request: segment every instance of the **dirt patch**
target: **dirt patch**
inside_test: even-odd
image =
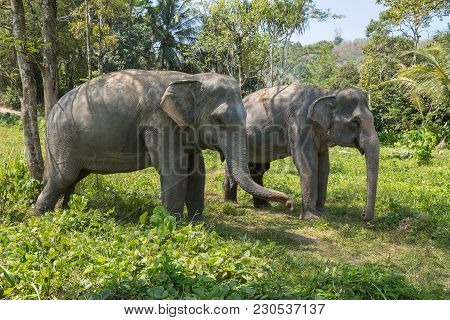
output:
[[[18,111],[7,108],[4,107],[0,105],[0,113],[9,113],[14,114],[20,116],[21,116],[21,113]]]

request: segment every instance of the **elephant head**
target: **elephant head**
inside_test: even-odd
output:
[[[379,158],[380,146],[378,137],[375,129],[373,116],[368,107],[366,96],[358,89],[351,88],[338,91],[331,95],[322,97],[316,100],[311,106],[308,112],[308,118],[317,123],[326,133],[327,139],[329,143],[348,147],[355,147],[363,154],[365,154],[367,183],[366,184],[367,189],[366,208],[362,214],[362,218],[367,221],[372,219],[374,215],[379,164]]]
[[[288,208],[292,210],[292,200],[284,193],[262,187],[253,181],[248,170],[247,141],[245,129],[246,112],[242,102],[239,85],[233,78],[213,73],[193,75],[188,79],[172,82],[166,90],[160,104],[162,109],[174,120],[179,127],[185,130],[189,129],[195,137],[196,144],[200,147],[219,151],[222,158],[226,160],[228,169],[235,180],[243,189],[252,195],[272,201],[281,202]]]

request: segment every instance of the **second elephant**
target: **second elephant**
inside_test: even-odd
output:
[[[299,216],[304,219],[316,218],[325,214],[325,204],[329,171],[329,157],[328,148],[335,145],[358,148],[361,154],[365,154],[367,179],[367,195],[366,206],[361,218],[369,221],[374,217],[379,161],[379,140],[375,129],[373,115],[369,109],[366,97],[360,90],[352,88],[343,90],[334,91],[313,87],[304,87],[292,85],[266,88],[249,95],[243,99],[247,114],[247,122],[249,168],[253,179],[263,186],[263,175],[269,169],[271,161],[291,156],[301,178],[303,210]],[[225,200],[237,201],[237,186],[232,177],[227,173],[224,184]],[[253,204],[257,207],[269,206],[268,202],[255,196]]]

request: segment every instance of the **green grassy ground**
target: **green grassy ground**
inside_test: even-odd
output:
[[[205,225],[192,227],[181,224],[174,229],[172,220],[161,212],[159,205],[159,178],[153,168],[134,173],[103,176],[91,175],[79,184],[71,209],[33,218],[28,209],[39,191],[39,185],[29,180],[23,163],[21,130],[16,127],[0,127],[0,160],[3,164],[0,175],[0,231],[0,266],[4,269],[0,279],[0,295],[7,299],[34,298],[313,298],[337,299],[432,298],[449,299],[449,276],[450,150],[436,151],[431,165],[418,166],[414,159],[402,159],[401,149],[382,147],[381,154],[376,218],[368,224],[360,219],[365,197],[365,159],[352,149],[336,148],[331,149],[331,170],[327,203],[328,217],[314,221],[299,221],[300,195],[299,178],[290,158],[275,162],[265,177],[265,184],[295,197],[295,210],[287,213],[280,204],[266,210],[253,209],[250,195],[239,190],[239,206],[222,201],[223,166],[217,153],[206,151],[207,172]]]

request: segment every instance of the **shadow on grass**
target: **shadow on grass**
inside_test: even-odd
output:
[[[301,246],[303,250],[315,251],[316,250],[313,246],[318,240],[310,237],[278,229],[273,228],[249,227],[232,225],[223,223],[213,225],[213,229],[221,235],[222,237],[232,239],[243,238],[249,240],[258,240],[264,242],[274,242],[278,245]]]
[[[160,204],[160,200],[153,195],[142,191],[138,192],[132,189],[126,190],[116,186],[113,182],[107,181],[101,181],[99,186],[86,185],[81,185],[81,189],[77,191],[77,194],[87,197],[89,209],[97,209],[105,212],[109,212],[115,218],[118,223],[127,223],[138,222],[139,216],[146,212],[151,213],[156,206]]]

